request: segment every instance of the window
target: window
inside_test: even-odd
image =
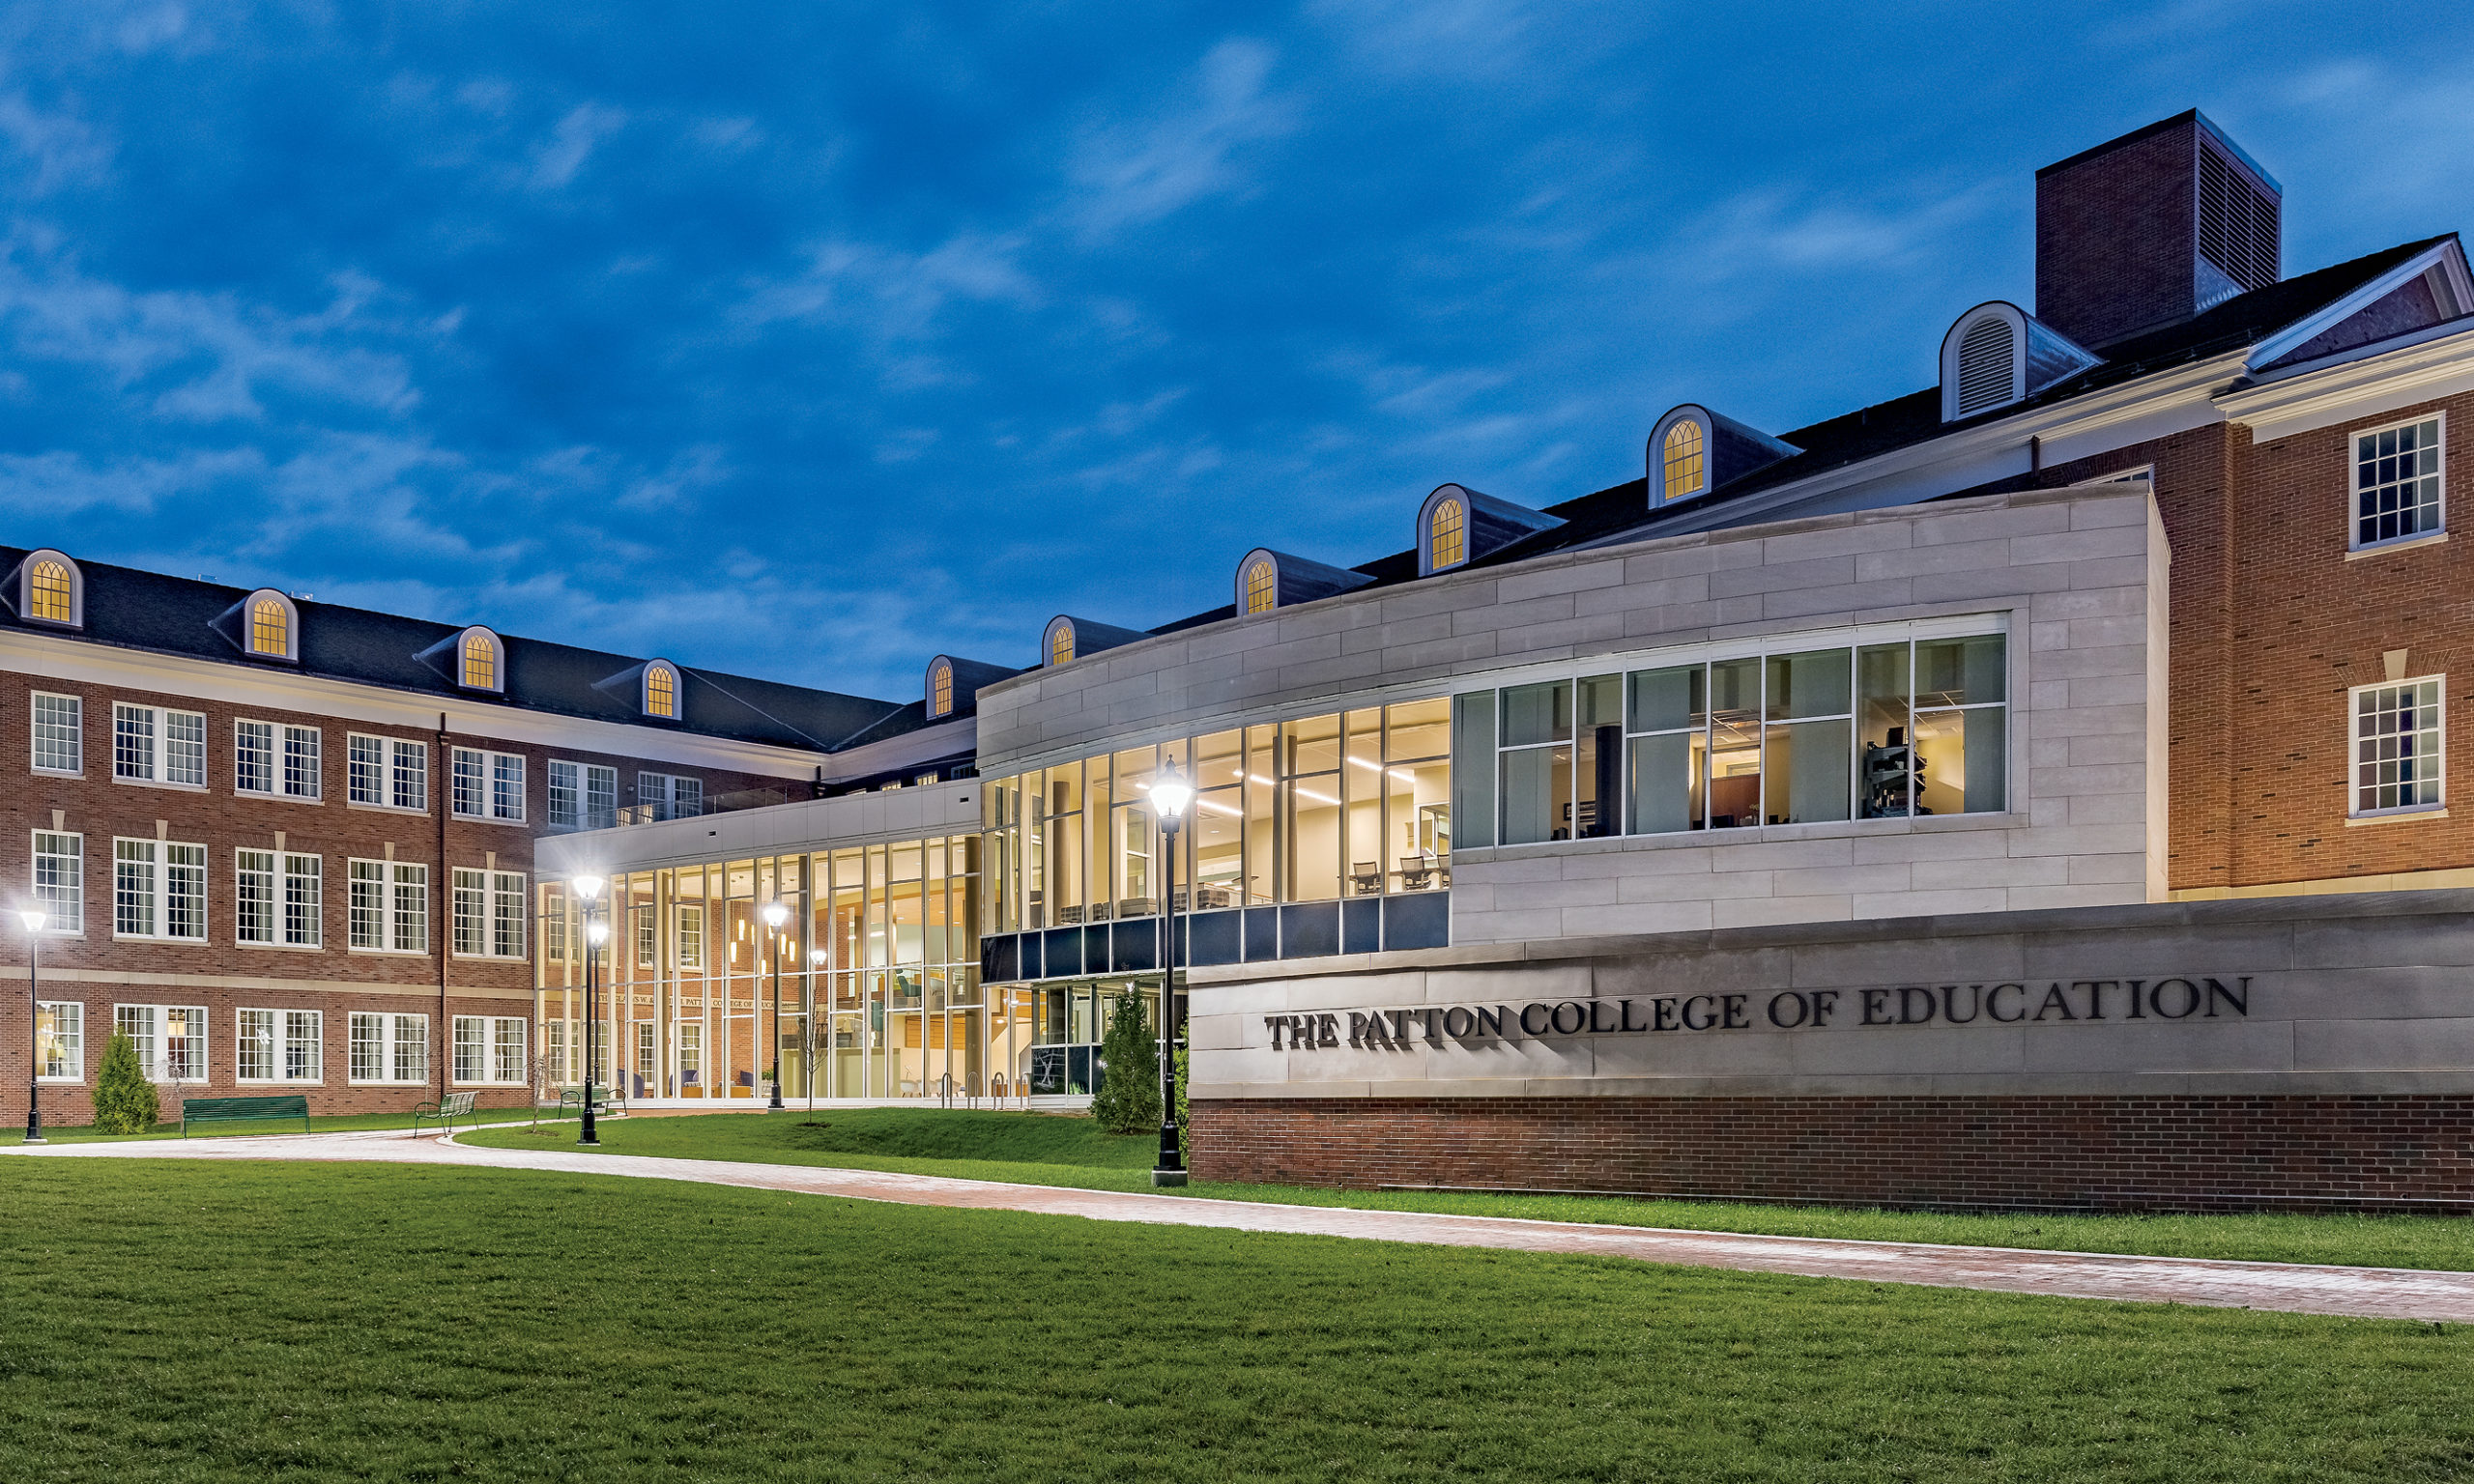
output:
[[[676,719],[678,715],[679,686],[676,671],[666,663],[654,662],[647,666],[644,674],[643,715],[665,719]]]
[[[656,946],[656,909],[647,903],[630,909],[635,926],[636,963],[638,967],[649,970],[657,966]]]
[[[30,554],[23,567],[23,586],[20,596],[20,614],[32,621],[75,627],[82,625],[82,577],[74,563],[62,554],[46,550]]]
[[[153,1081],[203,1083],[208,1079],[208,1013],[202,1006],[115,1005],[115,1032],[129,1036],[135,1044],[138,1059],[146,1076]]]
[[[1053,665],[1062,665],[1075,659],[1075,638],[1072,623],[1061,621],[1052,626],[1049,641],[1049,664]]]
[[[74,776],[82,775],[82,700],[79,697],[39,693],[33,694],[31,707],[33,739],[32,767],[36,772]]]
[[[1706,457],[1706,440],[1701,424],[1690,417],[1683,417],[1672,424],[1664,436],[1660,452],[1662,499],[1670,501],[1700,493],[1705,488]]]
[[[348,800],[354,805],[425,812],[427,805],[427,743],[351,733],[348,738]]]
[[[452,808],[456,817],[520,823],[525,819],[524,782],[524,759],[518,755],[457,748],[452,751]]]
[[[1276,605],[1277,575],[1275,565],[1268,557],[1256,561],[1248,568],[1244,584],[1244,613],[1250,615],[1271,611]]]
[[[349,1024],[350,1044],[349,1080],[356,1083],[425,1083],[428,1079],[428,1017],[424,1014],[352,1013]]]
[[[1466,551],[1466,509],[1458,499],[1446,499],[1436,505],[1430,517],[1428,537],[1429,570],[1438,571],[1462,563]]]
[[[928,713],[931,718],[941,718],[952,713],[954,698],[954,676],[951,662],[939,661],[932,668],[930,680]]]
[[[82,853],[83,834],[38,831],[33,833],[33,897],[47,914],[43,931],[65,934],[83,933]]]
[[[270,595],[254,598],[249,605],[249,650],[255,654],[289,658],[291,653],[291,616],[284,602]]]
[[[235,758],[234,786],[236,791],[311,801],[322,799],[322,742],[319,728],[245,720],[235,722]]]
[[[500,644],[496,636],[487,630],[476,626],[465,631],[457,647],[459,684],[469,689],[496,692],[503,689]]]
[[[236,941],[245,944],[313,948],[322,945],[322,857],[314,855],[242,848],[236,852]]]
[[[1957,414],[1963,416],[2012,401],[2015,360],[2012,328],[2005,319],[1989,314],[1971,325],[1961,337],[1958,353]]]
[[[318,1082],[323,1080],[323,1013],[319,1011],[243,1009],[238,1012],[236,1079],[243,1082]]]
[[[36,1042],[40,1081],[81,1081],[83,1077],[83,1004],[75,1002],[40,1002],[37,1008]]]
[[[204,714],[122,703],[114,703],[114,776],[123,781],[202,788],[206,781],[206,726]]]
[[[618,772],[616,767],[554,760],[548,764],[548,822],[552,828],[609,828],[617,822]]]
[[[425,953],[427,949],[428,868],[421,864],[356,859],[349,861],[349,946],[356,951]]]
[[[2360,816],[2436,808],[2443,804],[2443,680],[2435,676],[2358,688],[2353,692],[2354,788],[2351,813]]]
[[[2428,534],[2443,528],[2441,418],[2433,417],[2354,435],[2354,515],[2353,547],[2359,549]]]
[[[683,904],[678,906],[675,941],[678,967],[682,969],[701,969],[704,965],[704,932],[705,911],[703,905]]]
[[[458,1083],[522,1084],[526,1081],[525,1055],[526,1020],[517,1017],[457,1016],[453,1019],[453,1078]]]
[[[521,873],[459,868],[452,872],[452,946],[457,956],[519,958],[525,956],[525,917],[524,877]]]
[[[655,821],[700,815],[703,812],[703,783],[699,779],[640,771],[637,787],[639,805],[650,808]]]
[[[147,839],[115,839],[115,937],[202,942],[206,939],[206,846]]]

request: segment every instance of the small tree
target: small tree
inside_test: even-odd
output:
[[[150,1132],[159,1116],[158,1093],[145,1075],[132,1038],[117,1032],[109,1038],[99,1071],[93,1102],[96,1124],[104,1133],[134,1134]]]
[[[1191,1169],[1194,1145],[1190,1119],[1188,1091],[1189,1046],[1182,1040],[1174,1049],[1173,1056],[1175,1118],[1179,1135],[1181,1159]]]
[[[1092,1103],[1092,1114],[1109,1132],[1127,1134],[1157,1130],[1161,1117],[1157,1041],[1145,1020],[1141,998],[1130,991],[1117,996],[1100,1054],[1105,1072]]]

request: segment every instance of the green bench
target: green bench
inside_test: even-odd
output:
[[[454,1121],[458,1118],[474,1119],[476,1093],[468,1091],[446,1095],[442,1100],[417,1103],[413,1113],[413,1137],[418,1138],[423,1121],[444,1123],[449,1135],[454,1131]]]
[[[597,1116],[626,1116],[626,1101],[623,1092],[612,1084],[595,1082],[593,1086],[593,1110]],[[572,1110],[580,1114],[584,1104],[584,1090],[582,1085],[571,1085],[560,1089],[560,1114],[563,1117]]]
[[[283,1096],[185,1099],[182,1107],[182,1132],[186,1139],[191,1123],[259,1122],[298,1117],[302,1121],[304,1132],[309,1131],[309,1118],[305,1095]]]

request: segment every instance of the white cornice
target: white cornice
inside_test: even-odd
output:
[[[146,691],[235,706],[293,711],[403,732],[431,733],[446,717],[446,729],[454,734],[788,779],[809,780],[826,756],[820,753],[473,701],[461,698],[423,696],[271,668],[245,667],[127,648],[18,629],[0,629],[0,669],[23,674],[131,691]]]
[[[2245,361],[2253,369],[2268,366],[2400,289],[2414,278],[2437,271],[2457,301],[2456,308],[2441,304],[2442,317],[2464,313],[2474,302],[2474,285],[2469,285],[2466,267],[2459,244],[2454,240],[2440,243],[2254,345]]]
[[[2229,419],[2249,425],[2255,444],[2474,388],[2474,324],[2440,335],[2416,334],[2400,337],[2398,349],[2366,348],[2352,359],[2227,391],[2215,400]]]

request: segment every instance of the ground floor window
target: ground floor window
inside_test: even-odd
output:
[[[524,1084],[526,1079],[525,1053],[526,1022],[522,1017],[456,1016],[453,1022],[453,1074],[458,1083]]]
[[[244,1009],[238,1012],[237,1076],[239,1081],[315,1082],[323,1080],[323,1014],[322,1011]]]
[[[2360,816],[2435,808],[2444,802],[2442,784],[2444,747],[2442,707],[2444,680],[2436,675],[2359,688],[2353,692],[2353,814]]]
[[[79,1081],[83,1075],[83,1004],[74,1002],[42,1002],[37,1007],[36,1041],[40,1079],[53,1081]]]
[[[131,1038],[147,1077],[158,1082],[203,1083],[207,1080],[208,1013],[204,1007],[155,1005],[115,1005],[114,1031]]]
[[[350,1079],[355,1082],[427,1083],[428,1015],[363,1012],[351,1013]]]

